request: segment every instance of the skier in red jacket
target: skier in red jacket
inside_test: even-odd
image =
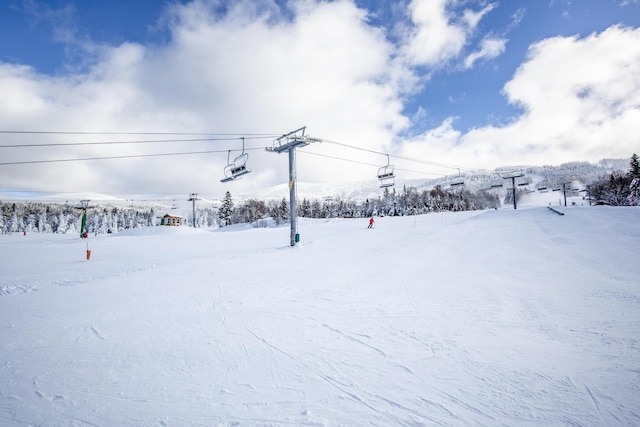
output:
[[[373,228],[374,220],[372,216],[369,221],[368,229],[369,228]]]

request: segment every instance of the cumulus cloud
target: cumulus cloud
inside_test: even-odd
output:
[[[371,25],[369,13],[350,0],[322,1],[302,0],[280,5],[270,0],[229,2],[223,9],[217,1],[197,0],[169,5],[157,26],[168,32],[168,42],[155,45],[127,42],[116,45],[101,44],[70,30],[64,42],[86,52],[91,60],[58,75],[42,74],[27,65],[0,63],[0,129],[111,132],[107,135],[32,134],[11,136],[12,144],[69,143],[73,146],[2,149],[2,162],[41,159],[62,159],[214,151],[210,154],[6,166],[0,167],[0,181],[4,187],[58,191],[137,192],[194,192],[223,195],[227,189],[240,194],[288,181],[287,158],[264,150],[273,140],[251,138],[251,134],[281,134],[305,125],[309,134],[329,140],[305,148],[298,157],[298,179],[311,182],[344,181],[375,177],[376,166],[387,162],[374,150],[442,163],[491,168],[505,164],[539,163],[627,156],[636,149],[635,129],[639,120],[640,30],[618,27],[585,37],[555,37],[532,44],[528,56],[504,88],[505,99],[523,111],[506,126],[486,126],[464,133],[457,130],[455,116],[411,139],[411,122],[421,120],[421,111],[409,118],[405,107],[435,72],[455,60],[469,66],[505,54],[506,38],[476,34],[480,21],[499,5],[482,3],[479,9],[460,8],[468,4],[451,0],[409,1],[407,11],[409,19],[398,37],[389,37],[384,28]],[[159,135],[118,135],[112,132],[138,132],[233,133],[233,140],[87,145],[83,143],[170,139]],[[253,173],[230,187],[220,183],[227,160],[241,153],[243,135]],[[330,140],[361,147],[355,163],[336,162],[335,157],[354,159],[354,151]],[[174,139],[199,139],[196,135]],[[471,41],[481,40],[476,49]]]
[[[430,1],[412,0],[409,5],[410,16],[413,23],[406,36],[404,51],[404,55],[415,64],[432,66],[441,65],[458,56],[466,45],[469,36],[477,26],[482,17],[496,7],[495,3],[489,4],[479,11],[475,11],[471,9],[465,9],[460,13],[456,14],[451,10],[451,6],[456,3],[449,0],[436,0]]]
[[[448,131],[449,138],[440,138],[439,144],[423,144],[432,147],[431,158],[437,160],[454,159],[461,164],[492,169],[498,165],[539,164],[554,164],[571,160],[597,161],[602,158],[613,157],[625,158],[638,150],[637,125],[640,121],[640,30],[616,26],[585,37],[555,37],[544,40],[531,46],[526,60],[518,69],[513,77],[504,87],[504,93],[509,102],[521,108],[522,114],[514,118],[510,124],[500,127],[492,126],[482,127],[461,135]],[[431,131],[408,144],[407,149],[431,138]],[[440,128],[449,129],[452,121],[447,120]]]
[[[205,0],[168,8],[164,21],[172,33],[170,44],[159,46],[145,46],[134,43],[100,47],[98,60],[84,72],[59,78],[38,74],[27,67],[3,65],[0,69],[0,82],[7,97],[0,120],[4,128],[139,132],[151,130],[158,132],[179,132],[282,133],[306,125],[311,133],[321,131],[323,136],[374,149],[384,149],[409,122],[403,115],[399,88],[412,78],[412,72],[391,59],[392,49],[381,30],[367,25],[365,12],[349,1],[325,2],[295,2],[290,17],[267,2],[234,2],[222,13]],[[212,191],[223,191],[217,183],[228,156],[224,153],[214,156],[133,159],[115,162],[93,162],[93,171],[102,171],[99,188],[115,185],[120,191],[131,188],[133,182],[144,188],[189,191],[185,183],[197,183]],[[78,146],[73,152],[87,157],[110,155],[233,148],[241,150],[240,138],[234,143],[177,143],[164,146],[140,145],[109,147]],[[41,176],[59,175],[54,185],[63,188],[97,185],[87,176],[85,164],[67,163],[62,175],[60,165],[29,166]],[[286,157],[266,153],[262,150],[251,154],[251,166],[262,179],[261,185],[287,181]],[[300,179],[321,180],[327,176],[323,160],[307,161],[300,159]],[[5,167],[0,172],[8,186],[21,184]],[[254,148],[272,144],[268,141],[246,143]],[[235,186],[241,191],[250,185],[247,179]],[[341,179],[354,179],[347,168]],[[48,140],[61,140],[61,136],[47,136]]]

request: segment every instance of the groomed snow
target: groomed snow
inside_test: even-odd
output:
[[[563,217],[542,206],[517,209],[376,218],[375,229],[367,230],[367,219],[300,220],[301,244],[290,248],[288,226],[207,231],[185,228],[150,228],[80,240],[76,235],[26,234],[0,236],[0,425],[5,426],[466,426],[527,425],[640,426],[640,208],[569,207]],[[87,242],[92,253],[89,262],[84,258]]]

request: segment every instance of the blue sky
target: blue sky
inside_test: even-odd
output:
[[[638,97],[640,66],[640,3],[636,0],[560,0],[538,1],[432,0],[387,2],[373,0],[293,1],[127,1],[1,0],[0,5],[0,92],[6,100],[0,110],[0,131],[167,132],[234,134],[229,140],[218,142],[173,142],[171,148],[151,144],[109,146],[109,153],[131,159],[29,164],[30,160],[45,160],[108,156],[104,146],[70,145],[115,138],[96,135],[0,134],[0,144],[68,144],[53,148],[0,148],[3,158],[21,165],[0,165],[0,187],[30,190],[98,189],[102,191],[152,191],[160,187],[178,191],[194,191],[187,186],[195,182],[208,190],[226,164],[228,149],[239,154],[238,134],[280,134],[306,124],[307,132],[330,142],[308,147],[308,156],[300,156],[300,179],[315,182],[367,179],[389,153],[408,179],[432,178],[459,169],[492,169],[509,165],[545,164],[627,157],[640,149],[634,130],[640,117]],[[250,191],[282,181],[282,161],[256,151],[270,139],[247,142],[256,174],[234,184],[239,191]],[[133,158],[137,155],[211,150],[212,144],[223,153],[194,157]],[[121,142],[136,139],[133,135],[121,135]],[[164,179],[157,170],[173,171]],[[61,166],[68,172],[59,179]]]

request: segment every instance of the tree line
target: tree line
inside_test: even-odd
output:
[[[629,162],[629,169],[625,172],[615,171],[607,176],[604,176],[587,186],[590,198],[596,204],[619,206],[636,206],[640,205],[640,162],[637,154],[633,154]]]
[[[434,188],[419,190],[413,187],[385,188],[380,197],[359,201],[337,197],[310,199],[304,198],[296,207],[298,217],[321,218],[419,215],[433,212],[477,210],[497,208],[502,204],[497,194],[483,190],[473,192],[464,188],[445,188],[437,184]],[[73,205],[38,202],[0,202],[0,233],[31,232],[56,233],[80,233],[82,211]],[[219,207],[199,207],[196,211],[196,228],[213,228],[250,222],[256,226],[262,226],[269,217],[278,224],[289,220],[289,204],[286,199],[266,201],[255,199],[235,203],[230,192],[227,191]],[[598,204],[625,206],[640,204],[640,163],[637,154],[632,155],[627,172],[618,171],[594,180],[587,187],[591,200]],[[127,207],[111,206],[93,207],[88,210],[87,225],[89,234],[101,234],[114,233],[128,229],[158,225],[158,212],[163,212],[163,207],[133,206]],[[507,191],[504,203],[511,203],[512,193]],[[193,218],[187,218],[188,225],[193,225]]]
[[[499,196],[486,191],[473,192],[463,189],[449,190],[443,189],[440,185],[432,189],[420,191],[412,187],[404,187],[400,192],[393,189],[385,188],[382,196],[375,199],[368,199],[363,202],[335,197],[331,197],[323,199],[304,199],[296,205],[297,216],[305,218],[336,218],[340,217],[359,218],[375,216],[394,216],[415,215],[435,212],[477,210],[495,208],[500,206]],[[253,223],[264,218],[272,218],[277,223],[289,220],[289,205],[285,197],[280,201],[265,201],[254,199],[243,202],[240,206],[235,206],[231,194],[227,191],[219,211],[220,226],[242,223]]]
[[[303,199],[296,207],[298,216],[309,218],[322,218],[414,215],[432,212],[474,210],[500,207],[500,202],[498,196],[483,192],[473,193],[464,189],[452,191],[437,186],[433,189],[419,191],[412,187],[404,188],[400,191],[386,189],[380,197],[362,202],[334,197],[322,199]],[[67,234],[80,233],[82,210],[70,204],[35,202],[0,202],[0,233],[33,232]],[[253,199],[236,204],[228,191],[219,207],[200,207],[196,209],[196,228],[212,228],[244,223],[254,223],[256,227],[266,224],[260,220],[272,219],[277,224],[289,221],[289,203],[286,199],[265,201]],[[98,206],[90,207],[87,212],[87,230],[89,234],[102,234],[115,233],[128,229],[153,226],[159,223],[158,212],[163,212],[162,207],[137,207],[132,205],[128,207],[108,206]],[[186,218],[185,225],[193,225],[193,218]]]
[[[61,234],[74,233],[80,233],[82,211],[73,205],[38,202],[16,202],[4,203],[0,202],[0,233],[29,232],[57,233]],[[153,208],[147,208],[93,207],[88,210],[87,217],[87,226],[89,233],[103,234],[116,232],[131,228],[146,227],[154,224],[155,213]]]

